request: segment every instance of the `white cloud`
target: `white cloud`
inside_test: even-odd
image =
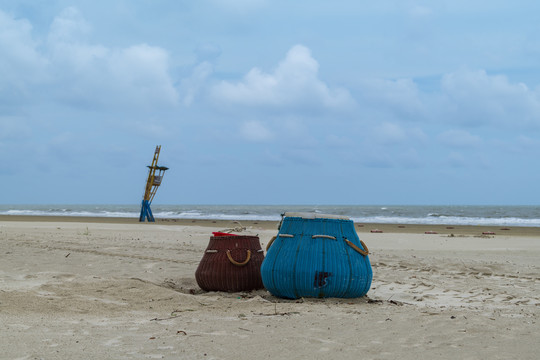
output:
[[[243,123],[240,129],[240,132],[245,139],[249,141],[256,142],[265,142],[273,139],[274,135],[271,131],[264,126],[264,124],[259,121],[248,121]]]
[[[60,43],[54,45],[54,59],[51,70],[55,75],[53,82],[57,83],[56,96],[60,99],[73,103],[84,103],[93,106],[119,107],[129,105],[135,108],[170,105],[175,105],[178,100],[178,94],[168,73],[169,64],[168,55],[165,50],[145,44],[136,45],[120,49],[110,49],[97,45],[73,44]]]
[[[92,31],[92,27],[84,18],[77,8],[73,7],[68,7],[61,12],[58,16],[56,16],[51,26],[49,34],[49,41],[54,42],[79,42],[84,36],[89,35]]]
[[[28,96],[32,85],[43,80],[45,67],[47,63],[46,59],[36,50],[38,43],[32,39],[32,25],[26,20],[17,20],[0,10],[0,103],[13,101],[16,96]]]
[[[132,96],[132,100],[137,100],[145,102],[149,100],[151,103],[172,104],[176,103],[178,96],[168,72],[169,66],[169,60],[168,53],[163,49],[159,47],[150,46],[146,44],[140,44],[113,52],[108,63],[110,74],[117,87],[117,91],[123,91]]]
[[[47,55],[50,59],[52,69],[70,76],[86,74],[101,62],[106,61],[111,51],[102,45],[90,45],[86,39],[91,34],[92,28],[86,21],[81,14],[76,8],[71,7],[62,11],[53,21],[50,28],[47,39]],[[91,73],[90,76],[93,77],[97,74]]]
[[[472,71],[467,69],[444,75],[441,82],[441,89],[446,101],[444,108],[453,119],[453,121],[470,125],[501,124],[511,126],[529,126],[540,127],[540,93],[531,90],[524,83],[512,83],[503,75],[488,75],[484,70]]]
[[[396,121],[407,120],[453,123],[462,126],[502,126],[518,129],[531,128],[540,129],[540,88],[532,89],[523,83],[511,82],[507,77],[500,75],[489,75],[483,70],[474,71],[462,69],[458,71],[446,74],[441,77],[439,91],[430,93],[421,91],[415,81],[411,79],[399,79],[395,80],[379,79],[369,79],[359,82],[358,101],[365,110],[375,110],[377,114],[382,114],[383,118],[390,119],[384,114],[391,114]]]
[[[140,44],[118,49],[112,49],[100,44],[91,44],[86,40],[91,34],[92,27],[76,8],[70,7],[61,12],[52,23],[46,43],[40,44],[33,40],[31,32],[33,26],[26,20],[16,20],[0,11],[0,52],[4,55],[0,56],[0,96],[9,93],[11,103],[40,99],[52,99],[78,106],[82,105],[98,109],[103,106],[110,107],[130,106],[134,108],[174,105],[178,102],[178,95],[169,74],[169,55],[164,49],[146,44]],[[3,101],[7,101],[7,96],[2,96]],[[45,87],[50,91],[42,91]]]
[[[353,101],[346,89],[339,88],[331,89],[322,81],[318,77],[318,64],[307,47],[301,45],[297,45],[290,49],[285,58],[278,66],[273,73],[266,73],[257,68],[253,68],[244,76],[243,80],[235,84],[224,81],[214,87],[213,92],[214,97],[224,102],[250,106],[292,107],[309,105],[314,107],[337,108],[349,106]]]
[[[190,77],[183,80],[182,81],[180,86],[182,90],[183,101],[184,105],[189,106],[194,102],[195,98],[200,92],[203,88],[207,80],[213,72],[213,67],[211,63],[207,62],[202,62],[195,67]]]

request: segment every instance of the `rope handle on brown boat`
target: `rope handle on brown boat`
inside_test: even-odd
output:
[[[350,241],[348,239],[344,238],[344,241],[351,247],[356,251],[361,254],[361,255],[366,256],[369,254],[369,251],[367,247],[363,241],[361,239],[360,242],[362,246],[365,250],[363,250]]]
[[[230,250],[227,250],[227,256],[230,262],[235,265],[238,266],[242,266],[246,265],[249,261],[251,257],[251,251],[249,250],[247,250],[247,257],[245,261],[243,262],[238,262],[233,259],[230,253]]]

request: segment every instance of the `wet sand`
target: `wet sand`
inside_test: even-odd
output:
[[[383,233],[401,233],[412,234],[435,233],[443,235],[468,235],[472,236],[491,235],[518,236],[536,236],[540,238],[540,227],[496,226],[466,225],[437,225],[415,224],[395,224],[355,223],[355,227],[358,233],[375,233],[379,231]],[[241,221],[219,220],[193,219],[156,219],[156,223],[144,223],[149,226],[156,225],[171,225],[182,226],[193,225],[224,229],[228,229],[243,226],[256,227],[267,230],[274,230],[278,228],[279,221]],[[140,224],[138,218],[90,217],[60,216],[34,216],[0,215],[0,221],[47,222],[103,223],[112,224]]]

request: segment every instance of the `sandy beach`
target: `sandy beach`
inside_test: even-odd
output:
[[[538,337],[540,330],[540,228],[389,224],[356,224],[359,235],[369,248],[374,275],[372,286],[366,298],[280,300],[264,290],[247,293],[204,292],[196,284],[194,273],[213,232],[243,227],[242,234],[259,235],[263,248],[277,232],[277,222],[245,222],[159,219],[156,223],[138,223],[137,219],[56,217],[0,216],[0,359],[260,359],[537,359],[540,348]]]

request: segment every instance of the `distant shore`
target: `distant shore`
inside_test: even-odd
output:
[[[471,236],[494,236],[498,235],[513,236],[523,236],[540,237],[540,227],[499,226],[493,225],[486,226],[464,225],[451,225],[413,224],[367,223],[355,223],[358,234],[371,232],[420,234],[433,233],[460,236],[464,235]],[[150,225],[177,225],[186,226],[193,225],[211,227],[222,230],[235,228],[239,226],[259,228],[266,230],[277,230],[279,223],[278,221],[244,220],[240,221],[226,220],[195,219],[157,218],[155,223],[144,223]],[[21,215],[0,215],[0,222],[14,221],[33,222],[56,222],[89,223],[130,224],[141,224],[137,218],[111,217],[90,217],[68,216],[43,216]]]

